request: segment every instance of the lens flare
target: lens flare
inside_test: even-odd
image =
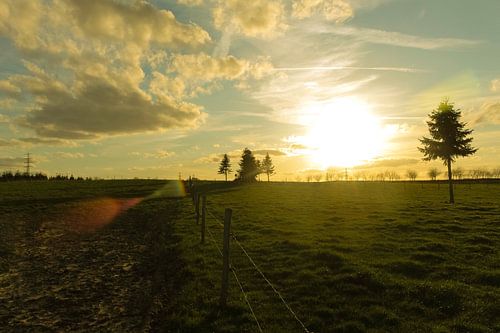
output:
[[[186,194],[184,183],[180,180],[171,180],[173,181],[168,181],[163,187],[159,189],[145,199],[151,199],[159,197],[184,197]]]
[[[140,203],[144,199],[140,198],[123,199],[105,198],[100,198],[81,202],[75,207],[71,208],[65,215],[63,219],[70,228],[78,232],[90,232],[98,230],[114,221],[119,215]]]

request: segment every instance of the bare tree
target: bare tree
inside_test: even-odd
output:
[[[432,181],[436,181],[437,177],[442,173],[436,168],[433,168],[429,169],[427,174]]]
[[[498,168],[494,168],[491,172],[491,176],[494,178],[500,178],[500,167],[496,167]]]
[[[461,180],[463,178],[464,172],[462,168],[461,167],[457,167],[452,170],[452,174],[454,178],[454,179]]]
[[[406,175],[409,180],[414,181],[415,181],[418,175],[417,171],[413,170],[407,170]]]
[[[323,176],[322,174],[317,174],[315,175],[314,176],[314,180],[315,178],[316,182],[320,182]]]

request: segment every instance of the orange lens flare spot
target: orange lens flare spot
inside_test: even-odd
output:
[[[64,217],[65,222],[74,230],[80,232],[91,232],[101,228],[113,222],[119,215],[140,203],[144,199],[140,198],[122,199],[106,198],[97,199],[81,202],[75,207],[71,208]]]

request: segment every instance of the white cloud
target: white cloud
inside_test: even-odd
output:
[[[328,20],[340,23],[349,19],[354,16],[354,11],[349,1],[345,0],[294,0],[292,7],[292,16],[301,19],[312,16],[315,12],[321,14]]]
[[[245,0],[219,0],[213,10],[213,15],[214,25],[217,29],[225,31],[235,31],[244,35],[252,37],[270,38],[279,34],[284,31],[287,27],[285,23],[285,9],[283,3],[279,0],[255,0],[251,1]]]
[[[320,27],[315,26],[316,32],[331,33],[336,35],[352,37],[359,41],[377,44],[381,44],[397,46],[432,50],[433,49],[473,47],[483,42],[482,41],[454,38],[431,38],[405,34],[397,32],[366,28],[362,28],[351,26],[328,26],[324,25]]]
[[[109,0],[69,0],[69,11],[76,20],[80,29],[86,34],[93,37],[113,40],[132,41],[141,46],[145,46],[151,43],[177,47],[189,45],[196,46],[204,44],[210,40],[209,34],[197,25],[179,23],[171,11],[158,9],[144,1],[138,1],[131,5],[122,4]]]
[[[144,62],[150,60],[157,62],[165,61],[168,50],[191,49],[208,43],[210,39],[208,33],[195,24],[178,22],[172,12],[156,8],[143,1],[129,4],[106,0],[77,1],[73,0],[35,1],[13,1],[9,0],[0,4],[0,34],[12,40],[25,59],[24,64],[29,73],[23,75],[15,74],[0,82],[0,91],[9,96],[8,106],[13,108],[15,99],[24,110],[30,101],[32,110],[15,122],[32,129],[41,137],[72,139],[89,139],[107,135],[161,130],[176,127],[195,127],[205,118],[201,107],[183,100],[182,83],[172,78],[171,94],[162,94],[157,90],[147,91],[141,86],[147,75],[142,68]],[[161,79],[158,72],[151,82]]]

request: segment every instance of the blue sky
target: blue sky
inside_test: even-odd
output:
[[[376,172],[393,168],[402,174],[408,169],[424,170],[442,164],[423,162],[417,149],[419,136],[426,135],[425,118],[445,98],[449,98],[463,112],[463,118],[474,131],[474,145],[480,149],[475,156],[457,161],[463,169],[499,167],[500,101],[500,2],[493,0],[468,1],[352,0],[283,0],[257,1],[229,0],[130,1],[92,0],[83,2],[74,0],[6,1],[0,5],[0,168],[13,170],[22,168],[22,158],[29,150],[36,159],[36,169],[50,174],[71,173],[84,176],[177,178],[178,174],[223,179],[215,172],[222,154],[228,153],[236,166],[242,148],[249,147],[260,159],[268,151],[276,164],[276,179],[295,179],[328,167]],[[356,141],[380,142],[379,146],[352,144]],[[326,158],[322,155],[350,155],[342,159]],[[340,140],[335,133],[346,133]]]

